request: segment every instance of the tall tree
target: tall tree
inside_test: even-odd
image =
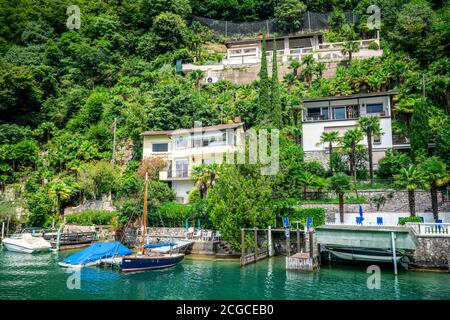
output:
[[[351,190],[351,178],[347,175],[345,173],[339,172],[335,174],[329,179],[329,189],[335,192],[338,196],[339,202],[339,206],[340,222],[343,223],[344,221],[344,196],[345,192],[347,192]]]
[[[339,141],[339,132],[337,131],[329,131],[331,132],[324,131],[321,135],[319,145],[322,144],[328,144],[329,160],[329,169],[331,176],[333,173],[333,171],[331,163],[332,162],[333,144],[334,143]]]
[[[348,153],[350,165],[350,172],[353,177],[355,184],[356,182],[356,160],[357,146],[359,142],[363,139],[363,133],[360,128],[350,129],[350,130],[346,131],[341,141],[342,146],[347,153]]]
[[[283,31],[288,32],[292,32],[296,31],[300,29],[302,25],[302,13],[306,11],[306,5],[299,0],[279,0],[275,8],[274,13],[275,19],[278,25]]]
[[[369,169],[371,183],[373,184],[373,164],[372,143],[372,139],[373,135],[378,135],[382,134],[382,130],[381,130],[379,118],[376,116],[363,116],[358,119],[358,123],[360,128],[366,133],[368,147]]]
[[[282,125],[281,105],[280,88],[278,78],[278,69],[277,50],[276,41],[274,38],[273,43],[273,48],[272,71],[271,94],[272,125],[276,128],[281,129]]]
[[[261,60],[261,64],[259,76],[260,78],[258,94],[258,101],[259,105],[258,112],[258,117],[260,124],[267,124],[268,120],[268,114],[270,114],[270,81],[268,76],[267,57],[266,37],[263,35],[262,45]]]
[[[429,129],[428,120],[429,122],[427,100],[423,97],[419,102],[415,104],[411,119],[410,125],[410,129],[411,155],[414,160],[420,156],[428,154]]]
[[[422,171],[415,165],[411,164],[408,168],[402,168],[398,174],[394,175],[394,183],[397,189],[402,190],[407,190],[408,192],[409,211],[411,216],[416,216],[415,203],[415,190],[426,187],[426,179]]]
[[[450,176],[448,172],[445,163],[438,157],[435,156],[428,158],[419,165],[420,170],[424,172],[426,178],[429,184],[431,195],[431,200],[434,219],[439,219],[438,212],[438,198],[437,194],[438,190],[438,187],[445,184],[450,180]]]

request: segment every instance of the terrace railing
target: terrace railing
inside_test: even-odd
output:
[[[417,235],[422,236],[429,236],[446,237],[450,237],[450,223],[407,223],[406,225],[414,231]]]

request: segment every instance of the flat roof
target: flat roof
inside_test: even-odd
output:
[[[384,92],[368,93],[356,94],[348,95],[336,96],[332,96],[313,98],[306,98],[302,99],[304,103],[305,102],[312,102],[325,101],[342,100],[351,99],[364,98],[373,97],[386,96],[395,95],[398,93],[396,92],[393,91],[389,92]]]
[[[292,35],[281,36],[275,37],[270,37],[266,38],[267,43],[269,41],[275,40],[273,39],[279,40],[287,38],[291,39],[298,38],[304,38],[311,37],[315,35],[323,35],[323,32],[318,31],[316,32],[310,32],[302,34]],[[255,43],[260,42],[264,39],[262,37],[259,37],[255,38],[249,38],[236,40],[232,40],[225,42],[226,46],[231,45],[240,44]]]
[[[244,122],[238,122],[240,123],[224,124],[196,128],[182,129],[166,130],[162,130],[144,131],[141,135],[147,136],[158,135],[171,135],[176,132],[178,132],[182,130],[185,131],[182,133],[194,133],[194,130],[198,130],[201,128],[201,132],[215,131],[218,130],[232,129],[240,127],[244,125]]]

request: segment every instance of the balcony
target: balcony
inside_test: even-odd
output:
[[[394,134],[392,135],[393,145],[405,145],[410,143],[409,138],[404,135],[398,134]]]

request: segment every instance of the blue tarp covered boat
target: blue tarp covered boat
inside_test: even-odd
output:
[[[100,263],[102,259],[106,259],[114,257],[120,257],[132,254],[132,250],[129,249],[119,242],[96,242],[88,247],[68,257],[58,264],[63,267],[82,267],[96,265]]]

